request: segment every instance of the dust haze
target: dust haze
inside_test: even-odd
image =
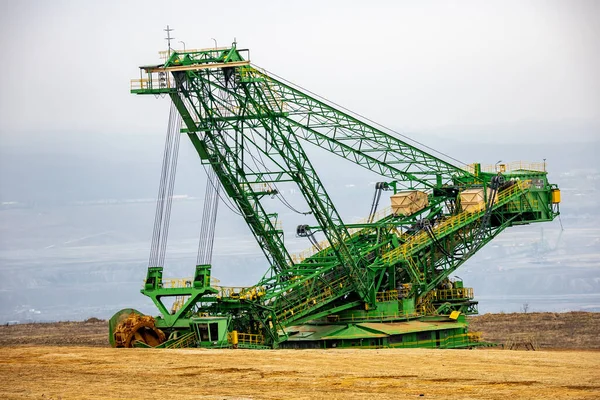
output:
[[[139,293],[147,266],[169,106],[167,100],[129,95],[129,79],[138,77],[137,66],[158,62],[157,51],[165,48],[162,30],[167,23],[175,28],[176,48],[195,48],[229,44],[236,38],[239,47],[249,48],[252,62],[407,136],[463,162],[546,161],[550,180],[562,189],[561,221],[508,229],[455,272],[474,290],[482,312],[519,311],[526,303],[531,311],[600,310],[600,78],[600,29],[594,18],[600,11],[599,3],[588,1],[434,3],[430,2],[304,2],[297,4],[273,2],[230,2],[225,6],[180,1],[164,9],[159,2],[62,2],[23,1],[0,3],[0,30],[5,78],[0,93],[0,322],[81,319],[93,316],[105,318],[125,306],[155,314],[152,304]],[[191,276],[195,264],[206,176],[190,144],[182,140],[165,273],[170,276]],[[212,273],[226,285],[252,285],[265,273],[268,265],[243,220],[220,204]],[[350,222],[367,215],[377,176],[307,144],[307,151],[344,220]],[[295,237],[295,228],[304,218],[273,199],[268,204],[282,216],[287,247],[293,252],[309,247],[308,240]],[[288,189],[284,197],[300,211],[304,205],[300,193]]]

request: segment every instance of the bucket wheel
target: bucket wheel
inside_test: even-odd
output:
[[[155,347],[163,343],[166,339],[164,332],[155,326],[155,321],[153,317],[144,315],[133,309],[125,309],[114,315],[109,322],[109,339],[113,347],[122,348],[128,348],[133,347],[136,341],[151,347]]]

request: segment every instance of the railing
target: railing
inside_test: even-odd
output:
[[[243,66],[239,69],[241,81],[245,81],[253,79],[264,79],[266,75],[266,71],[256,67],[250,66]]]
[[[241,343],[249,344],[254,345],[260,345],[264,344],[264,336],[260,334],[239,333],[239,331],[237,335],[238,337],[238,342]]]
[[[257,286],[245,287],[230,287],[217,285],[220,281],[215,278],[211,278],[211,287],[220,291],[217,295],[219,297],[223,297],[238,298],[252,300],[264,295],[265,291],[264,287]],[[189,277],[190,278],[173,278],[163,279],[161,283],[161,288],[191,288],[193,285],[193,278]],[[184,304],[187,299],[187,296],[177,296],[175,302],[172,307],[179,309]]]
[[[152,90],[167,89],[171,88],[175,86],[173,79],[169,73],[165,72],[155,72],[150,74],[149,78],[130,79],[130,91],[148,90]]]
[[[131,79],[130,84],[130,90],[145,90],[149,88],[149,79]]]
[[[521,204],[517,201],[512,201],[514,202],[508,202],[506,206],[508,211],[515,212],[521,211],[523,208]],[[529,199],[528,202],[532,210],[539,210],[540,208],[538,199]]]
[[[193,283],[193,278],[172,278],[168,279],[163,279],[162,282],[162,288],[179,288],[192,287]]]
[[[382,209],[375,213],[371,219],[373,221],[377,221],[386,217],[392,214],[392,208],[393,207],[389,206]],[[354,222],[351,223],[353,224],[367,224],[371,216],[367,216],[369,217],[362,218]],[[363,228],[354,228],[355,230],[359,230]]]
[[[423,315],[420,313],[409,313],[395,312],[394,314],[381,312],[380,314],[372,315],[366,315],[356,316],[352,313],[350,317],[341,318],[337,318],[339,322],[359,322],[364,320],[369,321],[385,321],[402,319],[406,319],[417,318]]]
[[[159,58],[162,60],[166,61],[173,53],[184,54],[203,52],[212,51],[222,51],[231,49],[228,47],[212,47],[214,48],[193,49],[177,50],[171,49],[173,50],[163,50],[158,52],[159,54]]]
[[[328,248],[331,246],[328,240],[323,240],[317,244],[319,244],[320,249],[315,246],[313,246],[299,253],[291,254],[291,258],[294,263],[299,263],[307,258],[311,257],[319,252]],[[392,214],[392,209],[390,205],[374,214],[373,221],[377,221],[386,217]],[[367,224],[369,220],[369,216],[365,218],[363,218],[351,223],[354,224]],[[351,228],[347,230],[351,236],[364,228]]]
[[[422,246],[430,242],[431,238],[425,230],[423,230],[412,236],[406,243],[387,253],[383,257],[384,261],[391,263],[399,261],[402,258],[407,259],[409,255]],[[434,233],[438,238],[442,236],[480,218],[487,210],[485,209],[474,213],[464,211],[443,221],[433,228]],[[531,186],[531,180],[516,181],[516,183],[498,194],[497,201],[492,207],[497,208],[507,203],[510,198]]]
[[[171,313],[174,314],[182,308],[185,303],[189,298],[189,296],[177,296],[174,302],[171,307]]]
[[[249,287],[234,287],[212,286],[219,291],[218,297],[233,298],[238,299],[254,300],[261,297],[265,294],[265,289],[262,287],[255,287],[257,286]]]
[[[464,299],[473,299],[474,297],[473,292],[473,288],[455,288],[451,289],[439,289],[434,291],[434,300],[443,300]]]
[[[302,251],[302,252],[290,255],[293,262],[295,263],[299,263],[323,250],[327,249],[331,246],[328,240],[324,240],[319,242],[318,243],[319,247],[313,246],[309,248]]]
[[[273,185],[272,185],[268,183],[264,183],[260,182],[262,183],[251,183],[249,184],[250,188],[253,192],[258,192],[271,194],[276,192],[276,190]]]
[[[434,291],[429,291],[426,295],[420,298],[417,304],[416,309],[423,315],[434,315],[436,310],[435,309],[432,304],[432,300],[433,300],[435,295]]]
[[[527,171],[546,172],[546,162],[532,162],[516,161],[508,164],[501,163],[497,164],[481,165],[481,172],[489,172],[493,173],[500,172],[502,173],[507,172],[512,172],[522,170]],[[472,164],[461,167],[465,170],[473,174],[475,173],[475,169],[473,164]]]
[[[482,340],[482,332],[468,332],[467,335],[468,341],[471,342],[481,342]]]
[[[376,302],[381,302],[398,300],[398,291],[396,290],[390,290],[392,291],[380,292],[376,293]]]
[[[166,347],[166,348],[171,349],[184,348],[191,347],[196,344],[196,340],[197,340],[195,332],[190,332],[186,334],[185,334],[172,343],[167,346]]]
[[[325,287],[321,288],[322,292],[313,297],[309,297],[304,301],[289,308],[284,309],[278,316],[279,321],[285,321],[295,316],[302,315],[302,314],[327,300],[329,300],[349,286],[349,276],[344,276],[329,283]]]

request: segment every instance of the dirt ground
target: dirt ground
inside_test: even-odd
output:
[[[74,346],[108,347],[108,325],[107,321],[94,319],[83,322],[66,322],[44,323],[34,323],[0,326],[0,346],[29,345]]]
[[[0,327],[0,399],[197,399],[278,399],[285,398],[306,399],[325,398],[362,399],[381,398],[385,399],[420,398],[445,399],[600,399],[600,353],[599,349],[600,313],[530,313],[525,314],[490,314],[471,318],[471,331],[482,331],[484,339],[502,343],[515,338],[533,338],[544,349],[558,349],[563,351],[512,351],[496,349],[462,350],[389,349],[369,350],[277,350],[273,351],[188,349],[184,350],[122,349],[108,349],[108,323],[94,318],[84,322],[35,323]]]
[[[542,349],[600,349],[600,313],[588,312],[572,312],[558,313],[546,312],[538,313],[512,313],[486,314],[479,316],[469,317],[469,331],[482,331],[484,340],[501,344],[505,344],[511,341],[533,341]]]
[[[548,313],[531,313],[491,314],[469,317],[470,331],[481,331],[483,335],[483,340],[500,344],[505,344],[510,341],[533,341],[542,349],[579,349],[583,350],[600,349],[600,313],[582,312]],[[108,325],[106,321],[91,318],[87,321],[77,322],[37,323],[0,326],[0,346],[29,345],[108,347]]]
[[[392,399],[415,398],[446,399],[600,399],[600,352],[568,351],[553,352],[537,351],[392,349],[370,350],[208,350],[198,349],[176,350],[91,348],[83,347],[18,346],[0,348],[0,398],[7,399],[198,399],[316,399],[320,398],[345,399]]]

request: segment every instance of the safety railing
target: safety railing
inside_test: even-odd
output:
[[[193,278],[170,278],[166,279],[162,279],[162,288],[179,288],[192,287],[193,283]]]
[[[239,69],[240,77],[242,81],[261,80],[265,79],[266,75],[266,71],[256,67],[248,65],[249,66],[241,66]]]
[[[254,300],[265,295],[265,289],[262,287],[252,286],[254,287],[234,287],[212,286],[219,291],[217,296],[221,298],[230,298],[237,299]]]
[[[494,173],[499,172],[503,173],[506,172],[525,171],[546,172],[546,162],[532,162],[516,161],[509,163],[503,163],[483,165],[481,167],[481,172],[487,172]],[[473,164],[461,166],[463,169],[473,174],[475,173],[475,169]]]
[[[536,199],[529,199],[527,203],[523,204],[517,200],[507,203],[506,207],[508,211],[513,212],[518,212],[523,210],[524,209],[524,205],[527,205],[526,209],[539,210],[540,206],[539,207],[540,202]]]
[[[411,313],[403,312],[387,313],[381,312],[376,314],[362,315],[356,315],[352,314],[348,317],[338,318],[338,322],[350,322],[373,321],[380,321],[378,322],[386,321],[404,319],[408,319],[417,318],[423,315],[420,313]]]
[[[294,263],[299,263],[308,258],[325,249],[329,248],[331,246],[328,240],[324,240],[318,243],[320,247],[313,246],[302,251],[301,253],[291,254],[291,258]],[[374,214],[372,221],[377,221],[387,217],[392,214],[392,209],[390,205]],[[356,224],[365,224],[369,222],[369,217],[364,218],[351,223]],[[351,228],[347,230],[349,234],[352,235],[362,230],[364,228]]]
[[[438,300],[442,300],[467,299],[473,299],[474,297],[473,292],[473,288],[455,288],[451,289],[438,289],[433,291],[434,295],[434,301]]]
[[[211,279],[211,287],[218,290],[217,297],[224,298],[222,297],[240,299],[253,300],[263,296],[265,293],[265,288],[259,286],[245,287],[221,286],[217,285],[220,281],[216,279]],[[171,279],[162,279],[162,288],[191,288],[193,285],[193,278],[171,278]],[[177,296],[175,301],[172,306],[172,309],[177,310],[187,301],[187,296]]]
[[[241,333],[237,333],[239,343],[242,343],[254,345],[260,345],[264,344],[264,336],[260,334]]]
[[[416,310],[423,315],[431,315],[435,314],[435,309],[432,304],[432,302],[434,299],[435,295],[434,291],[428,291],[426,295],[420,298],[416,306]]]
[[[145,90],[149,88],[149,84],[150,80],[148,79],[131,79],[130,82],[130,90]]]
[[[321,287],[321,291],[317,296],[308,297],[303,301],[291,307],[284,309],[278,316],[279,321],[286,321],[294,317],[298,317],[303,315],[308,311],[339,294],[341,292],[347,289],[350,284],[349,281],[349,277],[345,276],[331,282],[327,286]]]
[[[467,337],[469,342],[481,342],[482,340],[482,332],[477,331],[475,332],[469,332],[467,333]]]
[[[169,73],[165,72],[153,72],[146,78],[139,78],[130,80],[130,91],[145,91],[150,90],[169,89],[175,87],[173,79]]]
[[[185,334],[170,344],[165,347],[169,349],[186,348],[196,345],[197,338],[195,332],[190,332],[186,334]]]
[[[195,53],[211,51],[216,51],[218,52],[231,49],[228,47],[215,47],[211,48],[195,49],[173,50],[175,49],[158,51],[160,59],[165,61],[169,59],[173,53],[181,54],[182,55],[191,53]]]
[[[250,183],[249,185],[252,191],[255,192],[271,194],[276,192],[276,190],[274,186],[268,183]]]
[[[387,253],[383,257],[384,261],[391,263],[396,262],[403,258],[407,259],[408,255],[412,254],[421,247],[429,243],[431,239],[426,230],[421,230],[420,232],[412,236],[406,243]],[[482,217],[487,210],[486,209],[473,213],[465,211],[446,219],[432,228],[435,236],[442,237],[448,233],[477,220]],[[514,196],[520,193],[531,186],[531,180],[521,180],[499,193],[496,202],[492,207],[495,209],[505,204]]]
[[[299,263],[303,261],[307,258],[311,257],[319,252],[328,248],[331,246],[328,240],[324,240],[319,242],[318,243],[319,247],[313,246],[302,251],[302,252],[290,255],[293,262],[295,263]]]
[[[171,313],[174,314],[182,308],[185,303],[189,298],[189,296],[177,296],[171,307]]]
[[[397,290],[390,290],[392,291],[381,292],[377,292],[376,295],[376,302],[382,302],[398,300],[398,296],[399,294]]]
[[[355,224],[364,224],[369,223],[369,220],[376,221],[378,221],[392,214],[392,208],[393,207],[389,206],[378,211],[370,218],[372,216],[364,217],[352,223]],[[358,230],[363,229],[361,228],[354,228]]]

